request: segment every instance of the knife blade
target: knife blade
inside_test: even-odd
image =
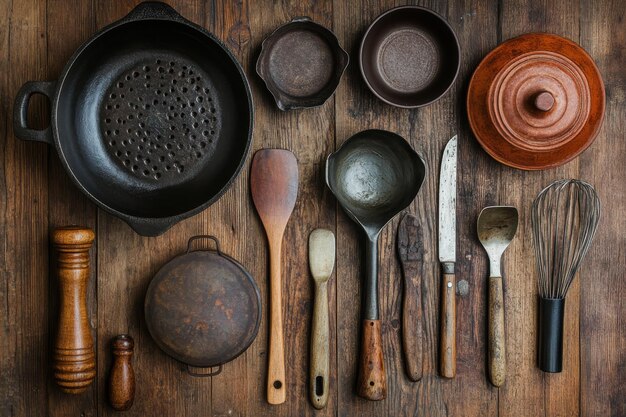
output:
[[[455,288],[456,234],[456,192],[457,170],[457,137],[456,135],[449,140],[444,150],[440,171],[439,194],[439,260],[441,264],[442,275],[441,288],[441,314],[440,325],[441,329],[440,362],[440,369],[441,375],[447,378],[453,378],[456,373],[456,311]]]

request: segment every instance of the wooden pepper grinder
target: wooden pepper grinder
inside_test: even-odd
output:
[[[72,394],[77,394],[85,391],[92,382],[96,374],[96,367],[94,347],[88,317],[86,302],[86,296],[87,284],[90,273],[89,260],[89,251],[96,236],[91,229],[74,226],[70,226],[56,229],[53,234],[53,242],[58,254],[58,270],[60,305],[58,331],[53,353],[53,363],[54,379],[64,392]]]
[[[124,411],[130,409],[134,401],[135,385],[135,380],[134,371],[131,362],[134,349],[134,342],[132,337],[126,334],[122,334],[114,338],[112,343],[113,363],[109,379],[108,391],[109,393],[109,401],[113,409],[120,411]]]

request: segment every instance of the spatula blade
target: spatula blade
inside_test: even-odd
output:
[[[282,149],[261,149],[255,153],[252,163],[250,179],[252,199],[259,215],[266,226],[270,225],[275,226],[285,226],[295,206],[298,189],[298,169],[296,157],[292,152]]]
[[[335,239],[334,235],[330,230],[322,229],[316,229],[309,235],[309,261],[311,273],[315,281],[324,282],[328,280],[332,273],[335,261]]]

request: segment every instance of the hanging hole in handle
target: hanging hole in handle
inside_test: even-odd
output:
[[[31,95],[28,103],[27,126],[32,129],[38,131],[42,131],[48,128],[50,124],[51,106],[49,98],[44,94],[36,92]]]
[[[217,371],[213,372],[212,367],[206,368],[199,368],[188,365],[186,365],[186,368],[187,372],[190,376],[197,377],[212,377],[220,374],[222,370],[222,365],[219,365]],[[206,371],[207,370],[210,372],[199,372],[195,370],[202,370]]]
[[[315,379],[315,392],[316,396],[321,397],[324,393],[324,380],[322,376],[317,376]],[[317,400],[319,401],[319,397]]]
[[[275,380],[273,383],[273,387],[278,390],[279,389],[281,389],[283,385],[281,381],[279,380]]]
[[[216,252],[221,256],[222,254],[219,241],[217,238],[211,235],[199,235],[191,237],[188,241],[188,243],[186,253],[187,253],[191,252],[193,242],[197,240],[205,239],[209,239],[214,241],[216,248]]]

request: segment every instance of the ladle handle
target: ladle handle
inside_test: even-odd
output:
[[[499,387],[503,385],[506,377],[505,333],[504,322],[504,312],[503,289],[502,277],[489,277],[489,338],[488,355],[490,380],[494,386]]]
[[[386,379],[384,366],[381,324],[381,320],[363,320],[362,325],[362,333],[361,354],[359,370],[359,378],[357,383],[358,395],[366,399],[376,401],[385,399],[386,395]]]
[[[363,288],[362,329],[362,339],[360,355],[359,375],[357,385],[358,395],[369,400],[383,400],[386,396],[386,379],[384,365],[381,327],[381,323],[379,318],[377,284],[378,266],[378,238],[368,236],[365,247],[365,275],[363,279]]]
[[[453,378],[456,374],[456,304],[455,291],[456,283],[454,272],[450,273],[443,272],[442,282],[441,329],[440,358],[441,364],[441,376],[448,378]]]

